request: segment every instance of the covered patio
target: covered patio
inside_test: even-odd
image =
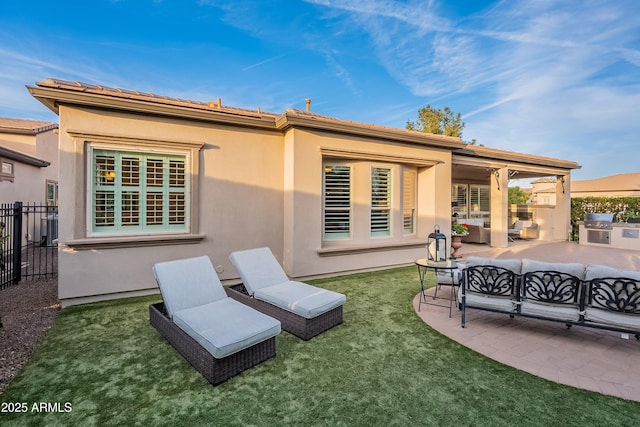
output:
[[[519,217],[519,212],[509,213],[508,190],[510,181],[514,179],[533,179],[545,177],[552,177],[555,184],[555,206],[534,206],[533,218],[539,229],[539,239],[548,241],[563,240],[567,238],[570,222],[571,171],[581,167],[575,162],[540,156],[523,154],[488,148],[480,146],[468,145],[452,154],[452,190],[453,214],[458,217],[460,222],[466,219],[475,223],[479,220],[484,222],[484,227],[490,231],[490,247],[506,248],[510,242],[509,231],[515,217]]]
[[[449,309],[431,305],[418,311],[418,294],[412,302],[418,316],[430,326],[444,335],[477,352],[502,363],[551,381],[626,399],[640,401],[640,371],[634,367],[640,362],[640,342],[632,337],[623,340],[620,333],[575,326],[569,329],[557,323],[521,317],[514,319],[502,314],[473,310],[467,312],[466,328],[460,327],[460,311],[454,309],[449,319]],[[526,258],[550,262],[573,262],[602,264],[626,270],[637,270],[640,266],[640,252],[589,247],[572,242],[519,241],[512,243],[506,248],[491,248],[484,245],[465,244],[462,249],[463,256],[477,256],[497,258]],[[448,297],[449,288],[445,287],[442,295]]]

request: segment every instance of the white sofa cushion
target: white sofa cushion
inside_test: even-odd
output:
[[[578,306],[555,304],[548,304],[530,301],[523,301],[521,304],[521,313],[523,314],[532,315],[555,319],[572,321],[577,322],[580,315]]]
[[[303,283],[294,281],[286,281],[286,282],[258,289],[254,294],[255,298],[269,303],[281,308],[299,315],[305,318],[310,319],[331,310],[344,304],[346,300],[345,295]]]
[[[509,298],[492,296],[487,296],[479,294],[473,293],[466,293],[465,298],[465,304],[468,305],[496,310],[505,311],[514,311],[515,306],[513,301]],[[461,303],[462,298],[460,292],[459,297]]]
[[[470,256],[466,258],[467,263],[467,267],[486,265],[502,268],[512,271],[515,274],[521,274],[521,269],[522,261],[519,259],[507,259],[487,258],[474,256]]]
[[[466,263],[456,262],[458,267],[453,270],[442,270],[444,269],[437,270],[436,277],[436,281],[438,284],[451,285],[452,283],[456,286],[458,286],[462,270],[466,267]],[[453,272],[453,281],[451,276],[451,272]]]
[[[205,348],[216,358],[220,359],[268,339],[280,333],[281,325],[279,321],[232,299],[227,298],[199,306],[176,311],[173,319],[177,326],[183,330]]]
[[[238,272],[248,293],[252,296],[259,289],[288,281],[288,277],[268,247],[232,252],[229,258]]]
[[[158,263],[153,266],[152,270],[160,289],[169,317],[173,318],[174,314],[178,311],[228,298],[208,256],[198,257]]]
[[[544,262],[528,259],[522,259],[522,267],[521,272],[522,274],[539,271],[554,271],[572,275],[582,280],[585,278],[585,265],[578,263],[554,263]]]
[[[588,281],[598,278],[612,278],[616,277],[623,278],[629,278],[635,280],[640,280],[640,271],[632,271],[622,270],[602,265],[594,264],[590,264],[586,266],[585,276],[585,280]]]
[[[640,315],[635,315],[622,313],[589,307],[586,307],[585,319],[589,321],[627,328],[634,330],[640,330]]]

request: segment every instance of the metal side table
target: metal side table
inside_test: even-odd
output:
[[[437,290],[442,284],[437,284],[437,274],[439,270],[449,271],[451,276],[451,295],[449,299],[449,317],[451,317],[453,303],[456,298],[456,290],[457,284],[453,273],[459,268],[455,260],[439,261],[435,261],[422,258],[414,261],[418,268],[420,284],[420,294],[421,292],[418,311],[419,311],[422,304],[439,306],[443,308],[448,306],[428,301],[424,286],[424,281],[427,271],[430,269],[434,270],[436,277],[436,289],[433,297],[432,298],[434,301],[437,297]],[[449,286],[449,284],[445,284],[445,286]]]

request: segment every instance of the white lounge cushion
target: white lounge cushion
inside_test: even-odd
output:
[[[228,257],[238,272],[248,293],[252,296],[259,289],[289,281],[288,277],[268,247],[252,249],[234,252]]]
[[[491,296],[482,295],[466,291],[465,300],[465,304],[473,306],[503,311],[514,311],[515,306],[513,302],[510,298]],[[459,297],[461,301],[461,296],[459,296]]]
[[[602,265],[594,264],[589,264],[586,269],[585,276],[585,280],[588,281],[598,278],[629,278],[635,280],[640,280],[640,271],[632,271],[622,270]]]
[[[555,271],[571,275],[583,280],[585,276],[585,265],[578,263],[554,263],[544,262],[528,259],[523,259],[521,272],[522,274],[539,271]]]
[[[451,276],[451,270],[437,270],[436,279],[437,284],[451,285],[453,282],[457,287],[459,285],[459,281],[461,274],[462,270],[466,267],[466,264],[461,262],[457,262],[458,268],[453,270],[453,281]]]
[[[165,262],[155,264],[152,269],[162,295],[169,317],[173,318],[175,312],[228,298],[208,256],[199,257]]]
[[[560,320],[579,321],[579,309],[577,305],[576,306],[556,304],[549,304],[530,301],[523,301],[521,304],[521,314],[533,315]]]
[[[520,274],[521,270],[522,261],[519,259],[507,259],[487,258],[474,256],[470,256],[466,258],[467,263],[467,267],[486,265],[502,268],[509,270],[516,274]]]
[[[177,326],[183,330],[205,348],[216,358],[221,359],[279,334],[281,330],[281,325],[279,321],[232,299],[227,297],[223,299],[203,305],[176,311],[173,319]]]
[[[640,330],[640,315],[636,315],[628,314],[588,307],[586,308],[585,319],[589,321],[617,326],[627,328],[634,330]]]
[[[344,304],[346,300],[345,295],[296,281],[287,281],[280,284],[261,288],[255,292],[254,297],[258,299],[299,315],[305,318],[310,319],[329,311]]]

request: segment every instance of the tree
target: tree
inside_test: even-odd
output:
[[[525,192],[518,186],[509,187],[508,192],[508,204],[524,204],[528,201],[530,196]]]
[[[429,104],[418,111],[418,117],[416,121],[407,121],[406,129],[411,130],[415,130],[430,133],[458,137],[462,137],[462,131],[466,124],[462,121],[460,113],[455,115],[448,106],[444,110],[432,108]]]

